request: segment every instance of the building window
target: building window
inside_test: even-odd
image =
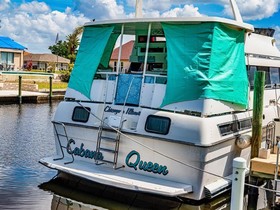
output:
[[[78,122],[82,122],[86,123],[88,121],[90,112],[91,109],[88,107],[82,108],[84,107],[75,107],[73,112],[72,119],[74,121]]]
[[[168,134],[170,126],[171,121],[170,118],[159,116],[153,115],[149,115],[147,118],[147,120],[145,126],[145,130],[148,132],[154,133],[161,134],[165,135]]]
[[[1,52],[0,63],[0,64],[4,70],[8,70],[13,69],[14,61],[14,53],[8,52]]]
[[[117,69],[117,63],[119,63],[115,61],[114,64],[114,70],[116,73]],[[124,65],[123,62],[120,62],[120,71],[122,71]]]

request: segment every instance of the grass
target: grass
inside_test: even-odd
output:
[[[37,84],[39,90],[46,90],[50,88],[49,85],[49,80],[48,76],[37,76],[27,75],[23,75],[22,78],[22,83],[33,84]],[[54,80],[53,78],[52,84],[52,88],[53,90],[58,89],[66,89],[68,85],[68,83],[67,82],[63,82],[59,80]],[[19,77],[15,75],[9,75],[4,78],[1,79],[5,82],[15,83],[19,83],[18,82]],[[64,74],[65,74],[70,71],[58,71],[55,73]],[[30,72],[39,72],[43,73],[46,71],[38,70],[33,70]]]
[[[64,82],[53,82],[52,87],[52,89],[66,89],[68,85],[68,83]],[[39,91],[41,89],[49,89],[49,82],[37,82],[35,83],[38,84]]]

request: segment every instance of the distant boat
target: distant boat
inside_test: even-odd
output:
[[[250,157],[250,144],[238,146],[237,140],[251,134],[252,124],[252,98],[253,76],[255,71],[262,70],[267,73],[266,82],[263,124],[264,128],[271,121],[278,116],[279,77],[280,55],[273,37],[254,33],[254,27],[243,22],[235,3],[231,1],[236,20],[212,17],[168,18],[153,19],[149,18],[140,18],[119,20],[95,21],[85,25],[82,39],[76,61],[65,96],[65,100],[59,104],[53,120],[57,156],[40,159],[40,163],[64,173],[80,177],[109,186],[147,193],[198,200],[212,198],[229,189],[231,183],[232,161],[235,157],[244,157],[249,163]],[[135,40],[130,59],[130,68],[126,71],[122,70],[120,60],[124,35],[133,36]],[[117,38],[120,38],[119,57],[116,70],[108,65]]]

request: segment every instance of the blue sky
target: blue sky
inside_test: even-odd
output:
[[[40,0],[36,1],[30,0],[0,0],[0,36],[8,36],[23,45],[27,47],[29,52],[36,53],[44,53],[49,52],[48,47],[54,44],[57,32],[59,35],[59,39],[64,40],[67,35],[71,33],[75,27],[80,26],[93,18],[97,20],[106,19],[116,19],[134,17],[134,10],[135,0]],[[227,17],[231,18],[231,12],[228,0],[212,0],[210,5],[208,0],[143,0],[143,13],[144,17],[163,17],[170,16],[174,17],[181,16],[200,16],[204,15],[211,16]],[[280,4],[280,0],[236,0],[244,22],[252,24],[256,27],[269,27],[276,29],[275,36],[278,46],[280,46],[280,13],[279,8]]]

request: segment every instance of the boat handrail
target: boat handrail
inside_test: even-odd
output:
[[[167,75],[157,74],[145,74],[144,76],[156,77],[160,77],[165,78],[167,77]]]
[[[280,57],[279,57],[271,55],[256,54],[252,53],[245,53],[246,56],[250,56],[256,58],[267,59],[276,60],[280,60]],[[280,56],[280,54],[278,55]]]
[[[142,76],[143,73],[139,74],[141,73],[125,73],[109,72],[105,71],[103,72],[97,71],[96,74],[109,75],[114,75],[118,76],[120,74],[131,74],[140,75]],[[158,73],[154,74],[153,74],[149,72],[149,73],[143,75],[144,76],[159,77],[167,78],[166,77],[168,76],[165,74],[161,74],[160,71],[158,75]]]
[[[101,70],[103,71],[97,71],[96,74],[100,74],[111,75],[116,75],[119,73],[112,71],[105,71]]]

